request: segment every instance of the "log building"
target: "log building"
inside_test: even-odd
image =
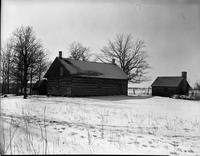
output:
[[[62,53],[63,52],[59,51],[59,57],[56,57],[44,77],[47,78],[47,95],[62,96],[89,96],[122,95],[127,95],[128,85],[128,76],[115,64],[113,59],[113,63],[102,63],[83,61],[75,60],[67,58],[62,58]]]
[[[176,94],[177,95],[188,95],[189,93],[189,89],[191,88],[188,82],[187,81],[187,72],[182,72],[182,76],[178,76],[164,77],[157,77],[157,79],[153,82],[151,86],[152,86],[152,96],[161,96],[170,97]]]

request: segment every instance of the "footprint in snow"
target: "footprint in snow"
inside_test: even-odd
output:
[[[152,132],[148,132],[148,134],[153,135],[155,134]]]
[[[79,133],[73,132],[71,132],[70,135],[73,135],[71,136],[76,135]]]
[[[56,123],[56,121],[50,121],[50,123]]]
[[[186,128],[183,129],[187,132],[189,132],[190,129]]]
[[[170,152],[170,154],[175,155],[177,155],[177,152]]]
[[[136,136],[139,138],[144,138],[141,136]]]
[[[168,149],[168,146],[166,145],[165,144],[164,148]]]
[[[90,126],[91,130],[92,129],[96,128],[94,126]]]
[[[183,149],[179,148],[177,150],[182,152],[182,150]]]
[[[194,153],[194,151],[190,149],[190,150],[187,151],[190,153]]]

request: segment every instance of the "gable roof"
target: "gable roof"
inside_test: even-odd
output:
[[[83,77],[89,77],[102,78],[119,79],[128,79],[128,76],[116,65],[109,63],[101,63],[95,62],[83,61],[75,60],[67,58],[61,58],[57,57],[56,59],[60,60],[59,61],[63,66],[71,75],[75,75]]]
[[[182,81],[183,80],[185,80],[183,78],[179,76],[180,77],[157,77],[157,78],[152,84],[152,86],[159,86],[174,87],[178,87],[179,85]]]

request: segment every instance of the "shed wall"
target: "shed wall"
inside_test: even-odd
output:
[[[180,85],[180,94],[183,95],[188,95],[189,93],[189,86],[187,82],[188,81],[182,81]]]
[[[180,89],[177,87],[164,87],[158,86],[160,87],[156,86],[153,86],[152,89],[152,95],[155,96],[162,96],[169,97],[175,94],[180,94]]]

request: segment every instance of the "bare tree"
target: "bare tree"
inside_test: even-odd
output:
[[[148,80],[148,78],[146,75],[146,70],[150,67],[146,60],[147,56],[146,52],[144,50],[145,44],[144,46],[144,41],[140,40],[134,42],[132,37],[129,33],[129,35],[119,34],[120,35],[116,35],[116,37],[113,41],[109,40],[108,45],[104,47],[101,49],[102,53],[96,57],[101,61],[103,62],[107,62],[111,63],[114,58],[116,62],[116,63],[129,77],[129,81],[136,83],[140,83],[140,82]]]
[[[70,58],[75,59],[73,60],[77,60],[88,61],[90,56],[89,52],[89,48],[88,47],[84,47],[81,43],[77,42],[74,42],[70,44],[69,53],[70,51]]]
[[[5,46],[1,49],[1,78],[3,83],[2,84],[2,90],[3,94],[4,92],[9,94],[10,82],[11,78],[11,74],[10,69],[12,68],[12,64],[11,60],[12,56],[12,46],[10,42],[11,41],[8,41]]]
[[[12,67],[10,70],[11,71],[11,75],[13,82],[17,83],[16,84],[16,88],[15,92],[17,95],[21,95],[23,92],[23,62],[20,60],[22,60],[22,56],[18,55],[18,53],[16,52],[14,52],[11,60],[13,66]],[[20,93],[19,91],[20,89]]]
[[[21,27],[16,29],[13,34],[12,38],[14,51],[14,55],[13,62],[15,62],[16,71],[15,69],[13,72],[17,77],[18,81],[20,78],[23,88],[23,92],[24,98],[27,98],[27,84],[29,80],[33,73],[32,72],[37,68],[39,63],[41,63],[42,59],[45,57],[44,50],[42,44],[39,40],[37,40],[34,32],[32,27],[28,26],[27,27],[21,26]]]
[[[32,94],[32,87],[33,81],[41,80],[44,74],[49,66],[49,62],[48,61],[47,56],[43,51],[42,49],[42,51],[38,51],[38,53],[35,57],[31,58],[34,59],[31,61],[35,63],[32,63],[29,69],[29,74],[30,72],[29,76],[30,86],[30,94]]]

